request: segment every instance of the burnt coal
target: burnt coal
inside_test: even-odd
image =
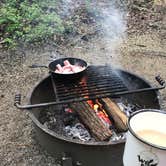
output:
[[[78,139],[82,141],[87,141],[91,140],[91,137],[89,132],[88,131],[80,121],[79,122],[78,116],[73,110],[68,107],[66,107],[65,109],[64,107],[63,122],[65,126],[66,127],[62,130],[64,130],[65,136],[69,137],[73,139]]]
[[[83,124],[79,123],[77,123],[73,126],[69,126],[69,125],[65,127],[65,132],[67,136],[69,136],[74,139],[78,139],[82,141],[90,141],[92,138],[90,134],[86,128],[85,128]]]
[[[71,109],[67,107],[68,108],[64,108],[63,121],[63,122],[65,126],[70,125],[72,125],[80,121],[78,119],[77,116],[78,116],[75,112],[74,113],[72,109],[71,111]]]
[[[61,112],[57,112],[57,110],[53,111],[54,110],[41,110],[40,112],[39,121],[46,127],[51,130],[56,132],[56,133],[75,140],[76,139],[83,141],[87,141],[94,140],[91,136],[89,132],[85,127],[79,120],[78,115],[74,112],[68,107],[63,107],[65,108],[62,108]]]
[[[109,141],[111,142],[115,141],[124,140],[126,139],[126,132],[118,133],[117,134],[114,130],[113,133]]]
[[[56,112],[56,111],[45,110],[41,110],[40,113],[39,117],[39,121],[46,127],[51,130],[55,131],[57,134],[64,135],[63,130],[61,130],[65,127],[63,123],[62,122],[62,118],[63,118],[61,114]]]
[[[118,102],[117,104],[121,110],[123,112],[129,117],[131,113],[132,113],[139,109],[140,108],[142,108],[137,104],[132,104],[128,103]]]
[[[39,120],[44,126],[53,131],[61,135],[74,140],[79,140],[85,142],[87,141],[96,142],[95,138],[94,138],[90,132],[81,122],[77,113],[72,110],[68,105],[64,105],[59,111],[50,109],[46,110],[47,109],[43,110],[40,111]],[[140,107],[140,106],[136,104],[132,104],[126,101],[122,98],[119,98],[115,100],[117,104],[121,110],[123,112],[128,116],[133,112],[141,108]],[[120,132],[120,134],[113,124],[110,130],[113,132],[113,133],[109,140],[110,141],[112,141],[125,140],[126,136],[126,132]]]

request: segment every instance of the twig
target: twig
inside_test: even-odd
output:
[[[8,146],[12,145],[16,146],[20,146],[23,147],[21,146],[30,147],[33,145],[27,144],[22,144],[14,142],[9,142],[5,144],[0,145],[2,146],[6,146],[10,145]]]

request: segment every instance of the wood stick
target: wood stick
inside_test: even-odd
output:
[[[116,128],[120,131],[126,131],[127,129],[127,122],[128,118],[125,114],[125,113],[122,112],[117,104],[113,102],[110,98],[103,98],[101,99],[104,109],[105,107],[105,110],[109,116],[111,116],[114,120],[114,124]]]
[[[111,137],[112,135],[112,131],[106,126],[105,125],[100,119],[95,112],[86,101],[82,101],[84,102],[78,102],[70,104],[70,106],[74,111],[78,113],[80,119],[85,126],[89,129],[92,134],[96,139],[96,140],[103,141]]]

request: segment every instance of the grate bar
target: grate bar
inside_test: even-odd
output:
[[[69,100],[73,101],[77,100],[82,101],[88,98],[99,98],[102,96],[113,96],[117,93],[128,91],[127,87],[126,87],[121,79],[116,72],[113,71],[112,68],[104,67],[96,67],[92,66],[90,67],[89,67],[86,75],[80,80],[72,80],[74,81],[68,80],[62,80],[57,78],[51,77],[53,86],[54,92],[58,98],[58,101],[64,101]]]
[[[91,91],[93,90],[92,94],[96,95],[97,94],[112,93],[124,91],[127,91],[127,89],[121,86],[117,86],[115,87],[119,89],[115,89],[108,87],[109,88],[104,87],[99,89],[94,88],[96,87],[90,89]],[[78,88],[77,91],[69,93],[69,92],[58,94],[58,96],[59,98],[69,96],[78,95],[82,96],[85,95],[89,95],[91,94],[88,89],[83,91],[81,89],[80,92]]]
[[[66,93],[72,94],[73,92],[74,94],[76,90],[77,93],[78,90],[83,93],[86,91],[99,90],[99,91],[102,90],[111,90],[111,89],[113,90],[119,88],[117,89],[122,88],[124,88],[121,83],[118,83],[114,85],[103,84],[95,86],[97,85],[90,85],[90,87],[88,86],[77,86],[73,87],[75,86],[71,87],[72,86],[66,87],[65,86],[62,88],[57,90],[57,94],[58,93],[62,95],[66,95]],[[66,92],[65,94],[62,92]],[[74,89],[74,92],[73,91]]]

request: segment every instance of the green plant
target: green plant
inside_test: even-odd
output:
[[[38,1],[32,0],[7,0],[2,3],[2,7],[0,9],[0,32],[1,30],[0,38],[0,43],[3,43],[4,46],[11,47],[16,46],[19,42],[23,42],[27,43],[32,42],[43,40],[52,36],[55,34],[61,34],[63,33],[65,29],[63,23],[63,22],[60,17],[57,13],[56,10],[56,6],[57,0],[48,0],[46,1],[42,0]],[[50,12],[50,8],[52,9]]]

